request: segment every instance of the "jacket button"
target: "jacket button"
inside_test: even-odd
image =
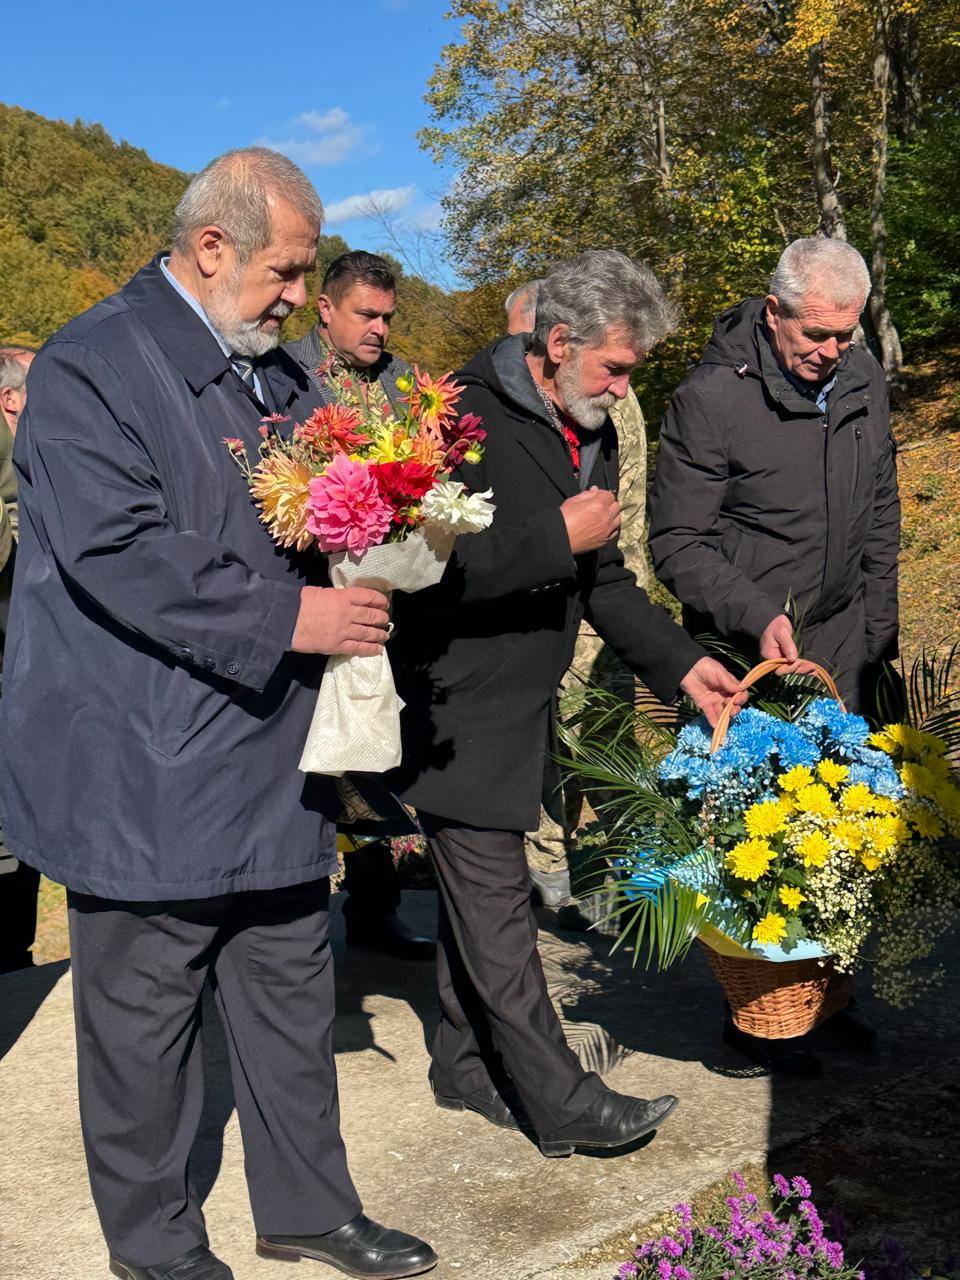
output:
[[[237,675],[241,669],[240,663],[235,660],[231,660],[226,665],[226,670],[229,675]]]
[[[179,655],[183,660],[192,661],[193,657],[192,651],[189,647],[183,646],[179,648]]]
[[[202,666],[209,671],[214,671],[216,668],[216,660],[209,656],[207,656],[202,659]]]

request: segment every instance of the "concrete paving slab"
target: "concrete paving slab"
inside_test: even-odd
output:
[[[865,1059],[825,1049],[825,1075],[816,1081],[773,1079],[751,1067],[718,1041],[723,999],[699,953],[666,976],[636,970],[600,936],[540,932],[544,969],[571,1042],[584,1062],[620,1091],[650,1096],[669,1091],[680,1095],[681,1107],[651,1143],[618,1157],[545,1160],[524,1137],[497,1130],[476,1116],[437,1110],[426,1087],[427,1047],[435,1019],[433,965],[394,961],[344,947],[338,899],[334,899],[334,934],[338,968],[337,1054],[344,1130],[352,1171],[370,1216],[427,1237],[442,1256],[441,1280],[541,1280],[575,1271],[579,1280],[607,1280],[614,1267],[589,1260],[591,1250],[710,1184],[733,1167],[762,1160],[768,1152],[823,1129],[834,1116],[893,1088],[906,1073],[956,1062],[960,983],[950,982],[936,1001],[899,1015],[864,997],[861,1012],[883,1032],[879,1050]],[[0,1277],[4,1280],[90,1280],[107,1274],[103,1244],[86,1180],[77,1109],[69,967],[61,963],[0,979],[0,1090],[4,1123],[0,1143]],[[207,1039],[208,1099],[195,1153],[194,1176],[207,1197],[205,1207],[211,1240],[240,1280],[270,1280],[280,1265],[255,1258],[241,1147],[221,1032],[213,1021]],[[403,914],[421,930],[433,928],[437,903],[432,893],[406,893]],[[953,973],[960,972],[960,951],[955,946],[948,959]],[[302,1274],[335,1275],[315,1264]]]

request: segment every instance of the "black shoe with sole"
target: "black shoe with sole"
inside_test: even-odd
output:
[[[492,1084],[486,1089],[477,1090],[465,1095],[453,1095],[441,1093],[431,1078],[430,1082],[436,1104],[443,1109],[472,1111],[482,1116],[496,1126],[510,1130],[517,1131],[530,1126],[518,1101],[511,1100],[511,1106]],[[525,1121],[522,1125],[518,1119],[518,1115]]]
[[[608,1150],[628,1145],[655,1129],[671,1114],[678,1104],[678,1099],[672,1095],[664,1095],[651,1101],[624,1095],[605,1089],[587,1109],[572,1121],[539,1140],[540,1149],[546,1157],[559,1157],[569,1155],[578,1149],[588,1153],[594,1150]]]
[[[233,1280],[233,1271],[205,1246],[198,1246],[167,1262],[148,1266],[138,1266],[123,1261],[111,1255],[109,1262],[111,1274],[122,1280]]]
[[[821,1073],[822,1064],[815,1055],[792,1039],[772,1040],[754,1036],[737,1028],[729,1017],[724,1024],[722,1038],[725,1043],[768,1071],[808,1078],[816,1077]]]
[[[347,945],[362,948],[401,959],[427,961],[434,958],[436,951],[436,943],[428,937],[415,934],[397,914],[359,919],[354,919],[345,912]]]
[[[427,1243],[409,1234],[382,1226],[361,1213],[345,1225],[331,1232],[311,1236],[257,1235],[256,1252],[262,1258],[294,1262],[307,1259],[323,1262],[358,1280],[400,1280],[425,1273],[436,1266],[438,1257]]]

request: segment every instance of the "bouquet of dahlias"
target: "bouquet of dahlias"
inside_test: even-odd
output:
[[[645,937],[662,968],[684,954],[698,936],[720,955],[781,961],[831,957],[837,971],[847,974],[869,961],[878,993],[896,1006],[908,1003],[938,975],[917,976],[913,963],[929,956],[941,935],[956,921],[960,899],[960,798],[944,738],[908,724],[888,724],[878,733],[831,698],[808,700],[795,719],[748,707],[736,715],[719,747],[702,721],[691,722],[674,735],[660,727],[632,725],[614,740],[578,738],[576,770],[601,797],[595,804],[614,855],[620,940],[632,935],[635,958]],[[956,695],[948,695],[949,713],[936,719],[951,738],[957,733]]]
[[[420,590],[440,581],[457,536],[481,531],[493,521],[492,491],[471,494],[463,483],[449,478],[454,467],[480,461],[485,434],[477,415],[458,415],[455,409],[463,390],[448,374],[436,381],[417,370],[397,382],[404,397],[402,413],[392,405],[377,382],[365,382],[346,370],[324,372],[334,400],[286,433],[282,417],[263,419],[258,462],[251,466],[241,440],[224,441],[245,474],[262,521],[279,546],[301,552],[311,547],[326,555],[333,587],[367,586],[385,593]],[[339,776],[348,771],[381,773],[401,763],[399,702],[386,652],[374,657],[335,655],[328,660],[300,766],[301,770]]]

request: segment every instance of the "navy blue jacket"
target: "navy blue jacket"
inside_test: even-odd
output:
[[[321,557],[294,559],[274,548],[222,438],[242,437],[254,457],[262,409],[240,381],[203,322],[163,279],[156,259],[119,292],[67,324],[36,357],[14,451],[20,486],[20,538],[0,710],[0,814],[7,844],[18,857],[74,890],[122,900],[184,899],[297,884],[327,874],[335,864],[330,783],[297,769],[324,661],[288,653],[304,580],[324,581]],[[274,409],[302,421],[319,401],[298,364],[277,350],[261,365]]]

